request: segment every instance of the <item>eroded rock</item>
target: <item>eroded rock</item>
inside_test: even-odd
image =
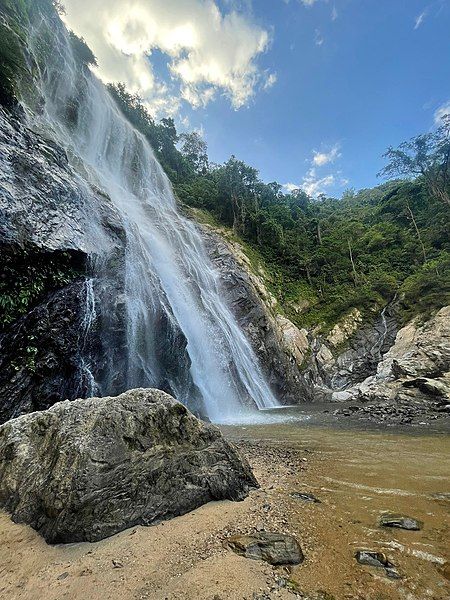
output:
[[[153,389],[136,389],[114,398],[110,397],[60,402],[45,411],[32,413],[12,420],[0,427],[0,506],[10,512],[14,521],[31,525],[50,543],[96,541],[138,524],[147,525],[183,514],[209,501],[222,499],[241,500],[257,483],[248,464],[224,438],[218,429],[195,418],[184,406],[162,391]]]
[[[316,503],[321,503],[321,502],[317,497],[310,493],[300,492],[293,492],[289,495],[294,498],[305,502]]]

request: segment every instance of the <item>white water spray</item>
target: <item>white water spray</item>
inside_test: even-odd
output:
[[[127,387],[157,386],[161,369],[155,349],[160,343],[158,325],[162,314],[175,330],[181,330],[187,342],[186,350],[190,358],[189,378],[201,395],[208,417],[215,422],[237,421],[240,415],[249,411],[243,401],[250,398],[258,409],[274,407],[278,404],[266,382],[254,352],[223,299],[218,277],[208,257],[201,237],[195,225],[179,213],[170,183],[146,140],[123,116],[105,88],[87,69],[82,71],[73,56],[66,32],[62,29],[55,33],[54,59],[41,70],[39,83],[41,94],[45,100],[44,111],[34,125],[52,131],[57,141],[72,155],[80,158],[85,171],[82,175],[107,193],[121,218],[126,234],[125,273],[125,299],[127,326]],[[189,404],[188,389],[178,389],[173,382],[174,392],[179,399]],[[68,108],[76,103],[76,117],[71,124],[67,119]],[[30,48],[35,48],[39,40],[39,30],[30,34]],[[99,207],[92,206],[92,219],[99,211]]]

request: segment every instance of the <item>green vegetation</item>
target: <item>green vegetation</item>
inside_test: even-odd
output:
[[[32,88],[33,70],[36,66],[33,62],[27,48],[27,30],[33,24],[43,15],[51,23],[53,19],[58,19],[58,13],[63,12],[63,7],[59,0],[0,0],[0,104],[9,109],[16,105],[19,98],[19,89]],[[74,55],[81,65],[96,64],[96,59],[92,52],[83,39],[77,37],[73,32],[69,32],[70,39]],[[40,31],[37,52],[39,56],[35,57],[41,64],[45,64],[53,49],[53,32],[50,26],[44,27]]]
[[[28,248],[19,250],[15,247],[1,247],[2,263],[0,271],[0,332],[11,323],[28,311],[50,292],[61,288],[83,274],[84,270],[83,261],[77,253],[63,252],[43,252]]]

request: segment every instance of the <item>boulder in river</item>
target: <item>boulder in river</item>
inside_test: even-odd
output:
[[[209,501],[223,499],[242,500],[250,489],[258,485],[247,462],[240,458],[234,447],[225,440],[218,429],[197,419],[181,404],[164,392],[154,389],[135,389],[118,396],[61,402],[44,411],[28,414],[9,421],[0,427],[0,506],[10,512],[14,521],[31,525],[50,543],[97,541],[135,525],[148,525],[183,514]]]
[[[408,530],[420,530],[423,526],[423,522],[411,517],[402,515],[385,514],[380,517],[380,525],[386,527],[390,527],[403,529]]]
[[[247,558],[258,560],[263,560],[273,565],[278,565],[299,564],[303,562],[304,556],[301,548],[297,541],[293,536],[280,533],[262,532],[258,532],[250,535],[236,535],[228,538],[227,543],[230,548],[236,553]]]

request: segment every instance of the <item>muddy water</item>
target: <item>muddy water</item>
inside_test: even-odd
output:
[[[450,436],[444,432],[426,433],[386,432],[311,426],[305,420],[292,422],[227,427],[222,430],[230,440],[255,442],[267,448],[285,446],[298,449],[306,459],[301,470],[293,468],[293,476],[284,478],[275,485],[273,502],[286,502],[289,516],[289,526],[306,548],[307,562],[293,570],[292,576],[302,589],[309,593],[323,590],[337,598],[359,598],[381,600],[401,598],[442,600],[450,598],[448,561],[450,533]],[[383,570],[358,564],[353,556],[358,548],[384,552],[403,577],[398,580],[389,579]],[[414,517],[425,523],[421,532],[379,527],[378,520],[384,512],[399,513]],[[321,500],[321,504],[308,504],[293,500],[290,495],[292,491],[312,492]]]

